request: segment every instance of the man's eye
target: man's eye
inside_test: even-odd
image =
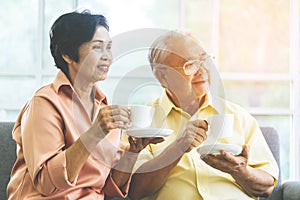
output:
[[[107,46],[106,50],[107,48],[107,50],[111,50],[112,47],[111,46]]]

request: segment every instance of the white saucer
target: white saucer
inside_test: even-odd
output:
[[[232,154],[237,155],[241,153],[242,149],[240,146],[232,144],[211,144],[209,145],[205,145],[201,146],[197,149],[198,153],[202,155],[203,154],[216,154],[220,153],[221,150],[232,153]]]
[[[173,133],[173,130],[169,129],[155,128],[145,128],[143,129],[132,129],[126,130],[126,134],[133,137],[164,137],[168,136]]]

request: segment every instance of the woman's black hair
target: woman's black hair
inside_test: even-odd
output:
[[[54,59],[56,67],[60,69],[69,77],[68,65],[63,58],[62,55],[66,55],[76,62],[80,61],[79,60],[79,48],[82,44],[87,42],[91,40],[98,26],[102,26],[109,30],[109,26],[106,18],[102,15],[91,14],[89,10],[85,10],[82,12],[76,12],[67,13],[62,15],[55,21],[50,30],[50,47],[51,53]]]

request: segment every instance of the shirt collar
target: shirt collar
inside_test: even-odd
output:
[[[221,114],[225,112],[225,107],[223,103],[221,101],[220,97],[214,96],[209,92],[205,95],[205,99],[204,102],[200,108],[199,111],[203,110],[209,107],[213,108],[218,114]]]
[[[100,89],[99,87],[95,86],[94,85],[95,91],[94,90],[95,94],[95,102],[96,100],[99,104],[104,103],[106,105],[108,104],[107,99],[105,95]]]
[[[221,99],[219,97],[215,97],[209,92],[205,95],[205,99],[204,102],[197,112],[197,113],[202,111],[200,110],[205,110],[205,109],[210,107],[214,109],[218,114],[223,113],[225,112],[225,108],[223,103],[221,103]],[[160,98],[159,105],[161,109],[163,109],[165,117],[167,117],[169,113],[170,113],[172,109],[176,110],[180,112],[182,112],[184,111],[180,108],[175,106],[174,104],[169,98],[166,93],[165,91]]]
[[[56,76],[55,81],[54,79],[53,85],[55,92],[58,93],[62,86],[68,86],[71,90],[72,92],[76,94],[76,92],[73,87],[73,86],[65,74],[60,70]],[[107,104],[107,99],[103,92],[100,89],[100,88],[95,85],[94,88],[94,92],[95,96],[94,98],[97,104],[98,103],[102,103]]]
[[[182,110],[180,108],[176,107],[172,101],[171,101],[167,95],[166,91],[164,91],[160,99],[159,104],[161,105],[159,105],[161,109],[162,109],[165,116],[163,117],[167,117],[169,113],[170,113],[172,109],[178,110]]]
[[[71,87],[73,90],[73,88],[69,80],[64,73],[60,70],[57,74],[55,79],[53,83],[54,89],[57,94],[59,90],[62,86],[67,85]]]

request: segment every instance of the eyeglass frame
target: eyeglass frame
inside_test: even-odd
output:
[[[212,57],[208,55],[203,59],[199,59],[187,60],[182,67],[173,67],[171,68],[177,69],[181,69],[185,72],[183,73],[188,76],[196,74],[200,69],[201,71],[201,73],[208,73],[208,68],[204,65],[204,61],[205,62],[207,58]],[[196,66],[196,70],[195,68],[192,73],[187,72],[186,67],[188,65],[190,65],[188,64]],[[197,64],[192,62],[198,62]]]

